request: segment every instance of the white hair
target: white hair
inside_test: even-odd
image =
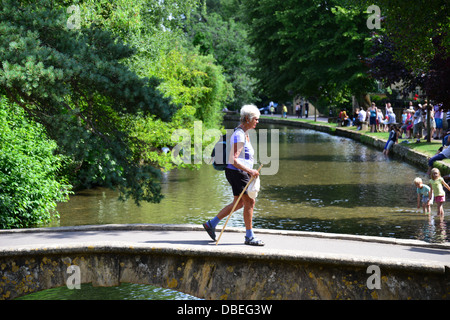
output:
[[[253,118],[258,117],[260,116],[260,112],[258,108],[254,105],[245,105],[241,108],[240,113],[240,119],[241,123],[248,121],[251,121]]]

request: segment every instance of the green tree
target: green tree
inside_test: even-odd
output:
[[[199,4],[200,0],[166,0],[162,1],[146,0],[79,0],[75,1],[69,0],[54,0],[61,6],[66,8],[75,3],[79,5],[81,22],[81,26],[88,27],[94,24],[102,28],[110,31],[121,38],[128,43],[142,38],[139,37],[144,34],[157,35],[163,30],[175,33],[183,26],[185,21]]]
[[[404,64],[406,68],[418,73],[426,73],[431,66],[436,55],[445,52],[446,58],[450,52],[450,19],[448,14],[450,5],[448,1],[442,0],[417,1],[399,0],[395,1],[385,0],[376,1],[376,3],[380,10],[381,17],[380,30],[373,30],[378,34],[387,36],[391,42],[395,45],[394,58],[400,63]],[[357,4],[361,11],[365,11],[374,1],[363,0],[351,1],[343,1],[345,6]],[[435,44],[438,38],[438,45]]]
[[[244,104],[249,103],[253,103],[257,100],[256,93],[256,79],[251,75],[252,67],[252,57],[253,48],[249,44],[247,38],[247,32],[245,24],[239,21],[235,21],[235,17],[239,14],[230,12],[225,5],[208,7],[208,11],[200,9],[195,13],[192,14],[187,26],[189,37],[193,45],[199,48],[200,52],[204,55],[211,54],[222,68],[228,82],[232,85],[234,92],[234,99],[227,104],[230,109],[238,109]],[[208,4],[216,2],[208,1]]]
[[[131,6],[127,4],[122,6],[120,1],[110,4],[110,0],[83,1],[79,8],[84,19],[83,24],[88,26],[95,23],[113,32],[136,50],[135,54],[121,61],[141,77],[157,77],[160,81],[157,89],[176,104],[181,106],[170,121],[162,121],[156,117],[138,115],[130,118],[131,136],[140,143],[133,143],[134,156],[141,163],[149,163],[168,171],[174,167],[170,154],[162,152],[163,148],[173,148],[177,142],[171,140],[172,133],[178,128],[189,129],[193,135],[194,121],[201,120],[206,128],[219,127],[222,121],[222,108],[233,96],[233,90],[223,75],[223,70],[210,55],[200,55],[196,49],[189,45],[181,28],[197,3],[193,0],[156,2],[152,1],[135,1]],[[131,17],[134,22],[132,26],[124,19],[117,19],[117,17]],[[181,167],[193,167],[182,163]],[[103,8],[109,8],[106,12]]]
[[[171,98],[175,104],[195,106],[196,110],[195,118],[209,124],[218,125],[222,119],[219,115],[224,103],[232,97],[232,92],[222,75],[223,71],[211,57],[200,57],[197,51],[192,49],[187,42],[182,28],[198,4],[198,0],[169,1],[159,2],[142,0],[129,4],[124,0],[117,1],[112,4],[108,0],[96,1],[85,0],[81,8],[81,15],[86,16],[84,24],[89,25],[95,23],[102,26],[118,35],[128,44],[136,49],[136,53],[123,62],[142,77],[156,77],[160,79],[161,83],[158,88],[166,96]],[[118,17],[131,17],[134,22],[132,27],[126,20],[115,18]],[[105,13],[104,7],[111,8]],[[204,92],[209,92],[208,96]]]
[[[201,120],[204,128],[216,128],[221,124],[223,115],[221,111],[226,102],[232,94],[232,88],[223,75],[221,67],[216,65],[212,56],[204,56],[180,47],[175,47],[165,55],[160,56],[157,64],[151,61],[144,59],[135,62],[135,67],[145,74],[156,74],[163,79],[158,89],[166,95],[171,97],[174,102],[183,106],[173,115],[172,121],[165,123],[153,117],[136,117],[133,128],[133,135],[141,141],[146,141],[146,147],[136,149],[142,161],[158,161],[159,166],[167,170],[174,167],[169,153],[162,157],[159,151],[165,147],[173,147],[178,142],[171,140],[172,133],[179,128],[189,129],[193,138],[194,121]],[[192,145],[192,154],[195,154],[194,145]],[[192,167],[181,163],[181,167]]]
[[[130,115],[154,116],[164,121],[170,120],[177,108],[155,88],[161,83],[155,78],[142,78],[120,62],[131,57],[135,51],[109,32],[93,26],[70,31],[67,27],[67,14],[65,9],[46,0],[32,3],[4,0],[0,8],[0,92],[23,108],[30,117],[45,126],[49,136],[57,142],[59,152],[71,160],[71,170],[78,186],[85,187],[100,185],[118,188],[124,197],[133,197],[135,201],[159,201],[161,197],[159,178],[159,169],[152,165],[139,163],[131,150]]]
[[[70,187],[60,173],[63,163],[63,157],[53,155],[57,147],[56,143],[47,138],[43,126],[27,120],[24,110],[16,105],[8,103],[6,97],[0,97],[0,229],[32,227],[50,222],[52,216],[58,216],[54,211],[57,202],[66,201],[69,193]]]
[[[214,127],[221,123],[222,119],[221,110],[227,101],[232,95],[232,87],[226,80],[221,67],[215,64],[214,58],[210,55],[206,56],[190,52],[182,48],[175,48],[159,60],[159,70],[158,75],[164,80],[158,88],[177,103],[187,106],[193,106],[196,110],[194,115],[196,119],[203,121],[207,127]]]
[[[368,69],[363,60],[369,52],[370,46],[370,33],[366,26],[366,15],[357,8],[353,7],[346,8],[339,6],[337,1],[324,1],[320,0],[306,1],[278,1],[268,0],[256,1],[251,0],[244,3],[249,17],[250,38],[255,49],[257,60],[257,73],[262,89],[273,97],[280,99],[286,99],[297,93],[313,98],[317,101],[324,98],[331,102],[347,91],[358,97],[366,97],[367,93],[373,86],[373,81],[367,74]]]

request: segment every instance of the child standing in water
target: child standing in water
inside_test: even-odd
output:
[[[422,179],[418,177],[414,179],[414,182],[417,188],[417,207],[419,210],[421,201],[422,203],[423,213],[428,214],[432,213],[431,212],[431,206],[433,203],[432,192],[430,187],[426,185],[424,185]]]
[[[434,201],[436,202],[437,206],[437,212],[440,216],[442,219],[444,216],[443,204],[445,201],[445,191],[443,188],[444,185],[450,192],[450,188],[448,185],[441,176],[439,169],[435,168],[434,167],[431,171],[431,177],[430,181],[429,181],[432,188],[432,191],[434,195]]]

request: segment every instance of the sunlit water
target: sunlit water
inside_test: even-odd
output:
[[[441,221],[436,215],[436,206],[432,206],[432,214],[430,218],[416,208],[416,193],[413,179],[418,176],[428,181],[424,172],[412,166],[391,158],[386,159],[380,151],[345,138],[332,136],[324,133],[284,126],[259,125],[259,129],[279,129],[279,171],[274,175],[261,176],[261,190],[258,196],[254,212],[254,228],[263,228],[308,231],[416,239],[432,242],[448,241],[448,217]],[[54,226],[65,226],[99,224],[159,223],[168,224],[200,224],[215,216],[220,209],[232,200],[231,190],[223,172],[214,170],[211,165],[204,164],[199,170],[175,170],[165,175],[161,186],[166,198],[159,204],[144,203],[137,207],[133,201],[122,202],[117,199],[117,192],[101,188],[81,192],[71,197],[70,202],[58,205],[61,218]],[[126,285],[113,292],[124,298],[132,296],[137,299],[157,299],[162,293],[153,287],[134,285]],[[242,211],[237,211],[231,218],[227,226],[244,227]],[[84,299],[98,297],[94,289],[86,290]],[[188,299],[189,296],[178,295],[167,299]],[[450,203],[443,206],[450,213]],[[232,129],[234,123],[226,125]]]
[[[16,300],[198,300],[198,298],[172,290],[160,288],[154,286],[141,284],[121,283],[120,286],[114,287],[93,287],[92,284],[81,284],[81,289],[69,289],[66,287],[61,287],[45,290],[18,298]]]

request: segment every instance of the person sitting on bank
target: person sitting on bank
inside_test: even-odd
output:
[[[357,107],[357,117],[355,121],[355,125],[357,126],[357,130],[361,130],[362,129],[362,125],[366,120],[366,111],[365,113],[364,108],[361,108],[359,111]]]
[[[341,126],[349,126],[350,123],[349,118],[345,110],[342,110],[339,115],[339,119]]]
[[[439,150],[441,151],[429,159],[428,164],[429,169],[428,170],[428,175],[431,171],[431,170],[433,167],[434,162],[450,158],[450,148],[447,144],[447,146],[441,147]]]

